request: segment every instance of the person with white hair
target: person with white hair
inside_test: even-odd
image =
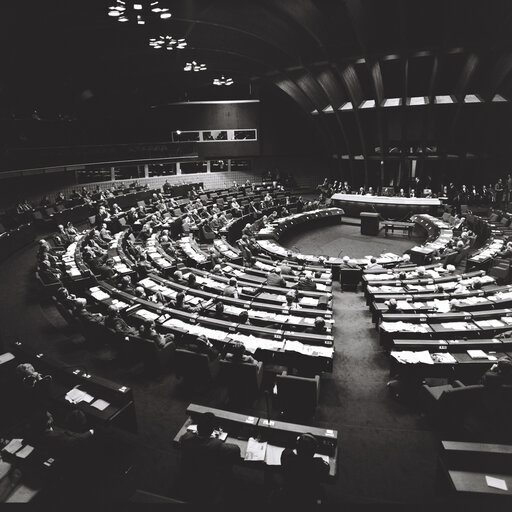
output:
[[[446,269],[448,272],[453,274],[455,272],[456,268],[454,265],[450,264],[449,263],[446,267]]]
[[[359,266],[358,266],[354,264],[349,256],[345,255],[344,257],[343,255],[342,262],[343,262],[341,268],[359,269]]]
[[[270,286],[286,288],[286,282],[281,273],[281,267],[277,267],[273,269],[267,274],[267,279],[266,284]]]

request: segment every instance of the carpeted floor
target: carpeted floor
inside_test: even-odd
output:
[[[341,292],[339,284],[335,283],[335,344],[336,352],[333,373],[322,377],[319,408],[315,424],[337,429],[341,436],[339,455],[339,476],[334,484],[326,487],[329,503],[438,503],[442,497],[434,482],[438,441],[430,428],[422,423],[419,413],[392,400],[387,391],[388,369],[387,357],[380,349],[376,332],[361,293]],[[130,482],[133,488],[170,496],[179,496],[176,480],[178,468],[178,454],[172,446],[172,439],[186,418],[185,409],[192,402],[223,408],[225,396],[223,390],[214,388],[205,396],[190,396],[184,393],[173,374],[154,379],[117,366],[109,368],[103,366],[85,349],[70,343],[70,339],[79,341],[81,336],[68,328],[63,320],[52,307],[40,304],[33,278],[35,247],[29,247],[0,264],[0,279],[4,293],[0,310],[0,340],[5,344],[19,338],[70,364],[81,364],[93,372],[132,387],[134,391],[139,427],[139,436],[125,439],[127,456],[133,463]],[[419,242],[398,236],[392,238],[360,236],[358,226],[341,225],[305,232],[288,240],[285,245],[306,253],[337,255],[342,248],[345,254],[356,257],[390,251],[400,253]],[[238,492],[241,497],[250,491],[254,508],[265,505],[261,474],[251,470],[240,470]],[[265,415],[265,407],[262,399],[255,407],[241,412]],[[248,504],[244,498],[240,503]]]

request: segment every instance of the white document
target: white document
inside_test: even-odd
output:
[[[270,465],[281,465],[281,455],[284,450],[284,447],[280,447],[269,444],[267,446],[265,457],[265,464]]]
[[[13,439],[2,449],[9,453],[13,454],[21,448],[23,444],[23,440],[21,439]]]
[[[17,457],[25,459],[35,448],[29,445],[25,445],[20,451],[19,450],[16,454]]]
[[[251,437],[250,439],[249,437],[246,453],[244,460],[249,461],[264,461],[267,447],[267,442],[260,442],[255,439]]]
[[[101,411],[105,410],[110,404],[107,402],[101,399],[97,399],[94,403],[91,404],[91,407],[93,407]]]
[[[482,350],[467,350],[468,355],[473,359],[482,359],[480,358],[486,359],[488,358],[487,354]]]
[[[485,478],[486,478],[486,482],[488,486],[506,491],[508,490],[508,487],[506,481],[502,479],[489,476],[486,475]]]

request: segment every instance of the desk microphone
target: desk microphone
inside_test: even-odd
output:
[[[271,425],[270,415],[269,396],[269,390],[265,390],[264,394],[265,394],[266,409],[267,415],[267,424],[270,429]]]

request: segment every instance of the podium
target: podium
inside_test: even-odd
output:
[[[379,214],[374,212],[360,212],[361,228],[361,234],[366,235],[371,235],[375,236],[378,235],[379,229]]]

